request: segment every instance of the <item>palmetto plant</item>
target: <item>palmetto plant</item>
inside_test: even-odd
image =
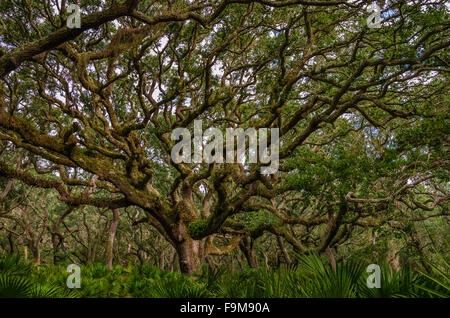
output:
[[[94,263],[87,267],[86,266],[85,274],[93,278],[101,278],[105,277],[110,273],[108,269],[102,264],[98,263]]]
[[[0,273],[4,274],[8,274],[27,275],[31,272],[32,267],[30,263],[28,263],[24,262],[20,254],[11,254],[11,255],[7,255],[0,259]]]
[[[256,281],[256,285],[254,288],[257,297],[277,298],[294,297],[298,297],[298,289],[294,288],[298,285],[298,272],[295,267],[291,266],[283,266],[274,270],[267,270],[266,268],[260,269],[256,272],[257,276]]]
[[[79,295],[77,291],[78,290],[65,288],[54,284],[48,284],[44,285],[35,285],[31,291],[31,297],[34,298],[74,298],[79,297]]]
[[[328,260],[321,257],[316,253],[309,254],[297,256],[298,264],[294,266],[282,266],[276,269],[247,269],[233,273],[222,267],[213,268],[205,266],[197,275],[190,277],[177,273],[163,271],[148,265],[125,268],[117,266],[111,271],[107,271],[105,265],[99,264],[82,267],[82,285],[80,290],[69,290],[66,285],[67,273],[64,266],[41,266],[39,271],[27,264],[22,263],[16,257],[0,260],[2,271],[0,275],[0,297],[36,297],[40,298],[53,297],[142,297],[193,298],[211,297],[228,298],[241,298],[268,297],[287,298],[362,297],[366,298],[379,297],[449,297],[449,263],[439,254],[440,266],[429,262],[432,272],[428,273],[416,273],[407,266],[396,272],[385,263],[379,262],[381,270],[381,288],[368,288],[366,283],[368,275],[365,262],[349,261],[337,262],[335,270]]]
[[[188,278],[176,277],[165,277],[158,281],[155,281],[153,285],[150,290],[151,294],[151,297],[162,298],[200,298],[211,297],[212,295],[206,288],[205,284],[200,283],[192,280]]]
[[[423,279],[422,284],[418,284],[415,286],[425,293],[424,296],[450,298],[450,280],[449,276],[450,272],[450,264],[446,258],[435,250],[435,254],[441,262],[443,264],[440,266],[429,261],[427,263],[431,269],[431,273],[420,272]]]
[[[12,275],[0,274],[0,298],[27,298],[32,296],[33,290],[33,286],[30,280],[25,279],[27,278]]]
[[[337,264],[335,270],[330,264],[323,261],[318,254],[314,253],[313,254],[297,256],[300,264],[298,269],[299,273],[297,277],[296,285],[291,286],[296,289],[297,297],[312,297],[316,298],[331,297],[336,298],[347,297],[357,297],[358,293],[358,286],[364,270],[363,264],[351,261]]]
[[[220,266],[215,268],[211,266],[203,266],[201,273],[197,277],[197,282],[202,282],[205,286],[207,290],[214,294],[219,294],[223,292],[223,283],[225,274],[227,274],[227,270],[225,266]]]
[[[0,298],[72,298],[78,296],[76,291],[53,284],[38,284],[30,278],[21,277],[21,276],[1,274],[0,277]]]
[[[362,279],[359,286],[359,296],[369,298],[394,298],[417,297],[417,290],[415,286],[420,283],[420,278],[417,274],[413,272],[409,266],[405,266],[400,271],[396,271],[385,262],[380,267],[381,270],[380,277],[381,288],[368,288],[365,280]]]

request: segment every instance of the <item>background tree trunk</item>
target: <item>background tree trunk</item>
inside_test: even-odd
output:
[[[280,236],[277,236],[277,242],[279,247],[283,254],[285,260],[287,264],[291,264],[291,260],[283,244],[282,240]]]
[[[112,270],[113,253],[114,243],[115,236],[118,224],[119,218],[119,213],[118,209],[113,209],[113,217],[110,228],[107,242],[106,251],[106,263],[108,270]]]
[[[251,241],[249,242],[246,237],[239,243],[239,247],[246,259],[250,268],[254,268],[258,267],[256,257],[254,253],[253,246],[253,242]]]

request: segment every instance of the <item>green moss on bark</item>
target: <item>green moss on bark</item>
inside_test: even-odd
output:
[[[193,239],[197,240],[203,238],[208,225],[208,219],[202,219],[190,223],[187,229],[188,233]]]

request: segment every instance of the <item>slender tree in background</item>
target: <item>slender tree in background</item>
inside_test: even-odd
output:
[[[133,224],[149,223],[176,250],[181,272],[189,274],[198,269],[210,255],[226,255],[237,249],[242,250],[251,266],[257,266],[252,245],[264,232],[275,235],[286,262],[291,262],[284,243],[298,253],[311,251],[330,252],[364,229],[387,225],[394,228],[448,215],[448,149],[450,132],[448,122],[449,25],[447,1],[378,1],[382,11],[380,28],[367,27],[368,8],[374,1],[269,0],[251,1],[173,0],[81,1],[81,28],[67,28],[66,23],[68,1],[2,0],[0,6],[0,172],[7,186],[14,179],[32,187],[57,190],[59,199],[70,208],[61,209],[55,223],[49,223],[44,213],[42,220],[52,233],[56,252],[60,227],[74,208],[94,207],[109,211],[106,262],[112,268],[117,226],[123,210],[133,207],[142,212]],[[278,128],[280,132],[279,171],[272,175],[261,175],[261,163],[175,163],[170,156],[174,143],[170,136],[176,128],[185,127],[193,131],[194,120],[202,120],[203,128]],[[30,246],[38,261],[39,241],[38,236]]]

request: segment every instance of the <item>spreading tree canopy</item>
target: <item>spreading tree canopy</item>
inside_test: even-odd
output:
[[[227,253],[238,246],[247,252],[250,242],[265,233],[271,233],[288,242],[296,252],[323,251],[343,243],[359,229],[387,225],[396,227],[437,216],[448,215],[448,150],[450,131],[448,123],[449,25],[447,1],[427,0],[416,1],[234,0],[178,0],[162,1],[140,0],[81,0],[81,28],[68,28],[67,0],[1,0],[0,8],[0,175],[36,187],[57,190],[61,201],[72,207],[83,205],[113,209],[135,206],[144,212],[136,223],[148,222],[176,249],[182,273],[191,273],[203,263],[207,255]],[[175,163],[170,155],[175,142],[170,136],[176,128],[184,127],[193,131],[194,120],[202,120],[203,128],[278,128],[280,133],[279,171],[271,175],[260,174],[262,163]],[[382,9],[380,27],[370,27],[368,7],[375,3]]]

